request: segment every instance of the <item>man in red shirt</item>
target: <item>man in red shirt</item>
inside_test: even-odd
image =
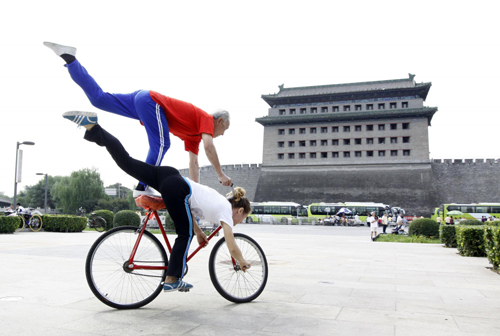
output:
[[[83,89],[93,106],[103,110],[138,120],[145,126],[150,147],[145,162],[152,165],[159,166],[170,145],[169,132],[183,140],[185,144],[185,150],[189,152],[189,172],[191,180],[199,182],[199,174],[198,156],[200,142],[203,141],[204,148],[208,158],[215,170],[221,183],[226,186],[230,186],[233,181],[222,171],[213,139],[224,134],[230,124],[228,111],[217,111],[211,115],[189,103],[165,96],[153,91],[141,90],[128,94],[112,94],[103,91],[76,58],[76,48],[48,42],[43,43],[66,61],[66,66],[73,80]],[[134,193],[134,197],[144,194],[151,195],[155,193],[140,181]]]

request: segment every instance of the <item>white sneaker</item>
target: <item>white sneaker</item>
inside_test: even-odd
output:
[[[60,56],[63,54],[68,54],[74,56],[76,56],[76,51],[78,50],[74,47],[66,46],[50,42],[43,42],[44,45],[52,50],[56,53],[56,55]]]
[[[153,189],[148,186],[144,191],[136,190],[133,191],[133,198],[136,198],[140,196],[140,195],[144,195],[148,196],[157,197],[161,198],[162,196],[157,191]]]

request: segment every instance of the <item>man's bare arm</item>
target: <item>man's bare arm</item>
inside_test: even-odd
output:
[[[198,155],[195,154],[190,151],[189,152],[189,171],[190,179],[195,182],[199,183],[199,172]]]
[[[224,186],[230,186],[232,182],[230,178],[224,174],[221,168],[218,157],[216,149],[213,143],[213,137],[209,134],[203,133],[202,138],[204,145],[204,147],[207,157],[211,163],[214,168],[217,175],[219,179]]]

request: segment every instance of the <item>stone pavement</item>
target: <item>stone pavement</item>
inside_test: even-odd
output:
[[[369,228],[302,226],[239,225],[235,231],[247,233],[258,241],[266,253],[270,268],[267,287],[259,298],[249,304],[234,304],[221,297],[214,288],[208,274],[208,250],[200,253],[189,262],[190,268],[186,280],[196,286],[188,293],[162,293],[151,304],[136,310],[117,310],[104,305],[94,297],[85,280],[84,265],[87,251],[99,234],[95,232],[71,233],[25,232],[0,235],[0,335],[120,335],[395,335],[399,336],[448,335],[500,335],[500,275],[490,271],[487,258],[461,258],[455,249],[444,248],[440,245],[384,243],[371,242]]]

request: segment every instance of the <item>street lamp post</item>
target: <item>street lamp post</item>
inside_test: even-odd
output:
[[[48,174],[40,173],[35,174],[38,175],[45,175],[45,193],[44,208],[44,212],[46,215],[47,211],[47,186]]]
[[[35,143],[33,142],[26,141],[22,142],[17,142],[16,147],[16,159],[15,174],[15,178],[14,197],[13,206],[15,207],[17,203],[17,193],[18,173],[18,160],[19,146],[22,145],[35,145]]]

